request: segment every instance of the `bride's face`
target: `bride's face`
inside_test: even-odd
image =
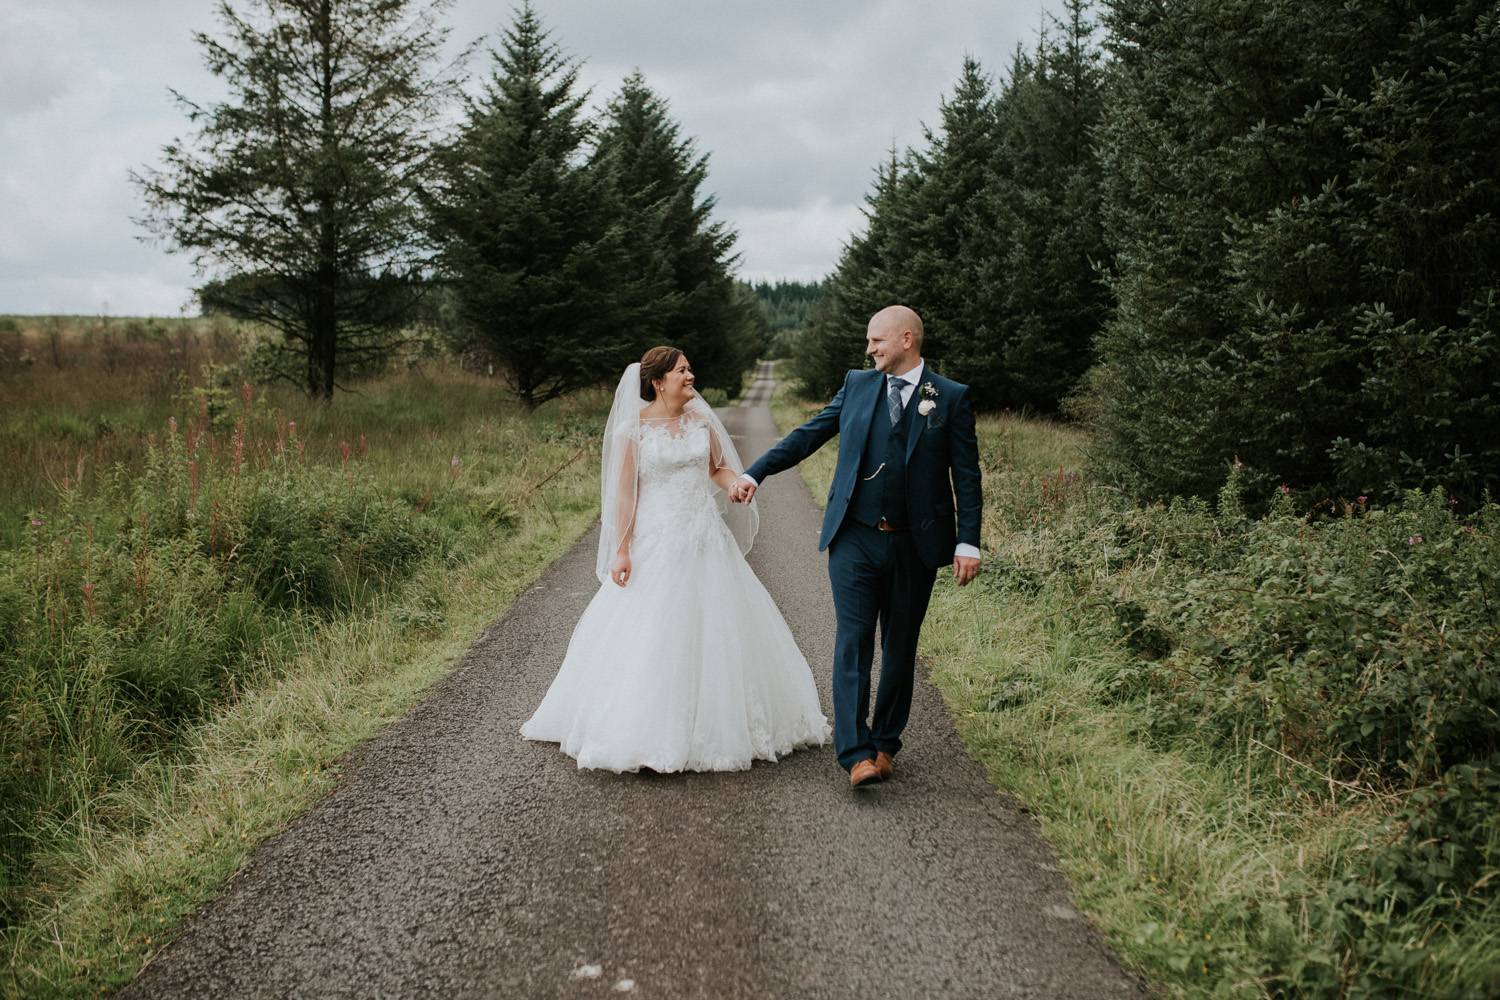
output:
[[[660,394],[670,399],[686,399],[692,395],[694,380],[692,370],[685,356],[681,356],[678,360],[676,366],[663,377],[659,389]]]

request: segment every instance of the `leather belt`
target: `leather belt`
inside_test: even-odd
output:
[[[898,526],[892,525],[883,518],[875,525],[879,530],[887,532],[902,532],[911,530],[909,526]]]

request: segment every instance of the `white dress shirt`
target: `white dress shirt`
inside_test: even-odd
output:
[[[905,383],[901,388],[903,410],[909,404],[920,382],[925,368],[925,361],[919,360],[916,366],[907,372],[896,377],[902,379]],[[978,547],[971,544],[958,542],[953,555],[977,559],[981,559],[981,553]],[[754,485],[759,486],[751,476],[742,473],[742,477]],[[882,398],[887,394],[883,389]]]

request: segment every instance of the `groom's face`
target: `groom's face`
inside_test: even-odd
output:
[[[872,356],[875,369],[889,375],[902,375],[912,366],[908,357],[912,344],[911,334],[897,324],[877,321],[871,323],[867,330],[867,340],[866,353]]]

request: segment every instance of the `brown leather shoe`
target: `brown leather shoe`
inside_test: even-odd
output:
[[[891,755],[884,751],[878,751],[874,761],[881,780],[887,780],[891,778],[893,774],[893,759]]]
[[[874,760],[861,760],[852,766],[850,773],[850,783],[854,788],[881,781],[881,776]]]

